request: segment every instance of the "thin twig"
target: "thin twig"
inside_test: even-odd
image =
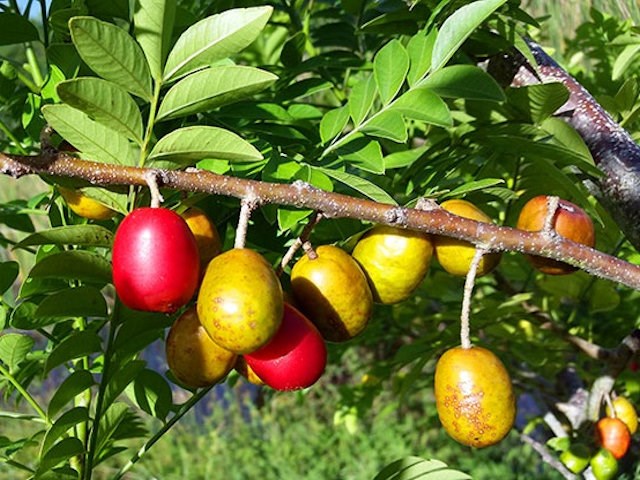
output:
[[[251,214],[258,204],[257,197],[251,195],[241,200],[241,207],[238,224],[235,237],[234,248],[244,248],[246,243],[246,238]]]
[[[149,188],[151,197],[151,208],[159,208],[164,199],[160,192],[158,185],[158,172],[153,170],[149,170],[144,174],[145,180]]]
[[[297,252],[308,239],[313,229],[323,217],[322,213],[317,211],[313,213],[308,222],[303,229],[300,235],[289,248],[285,254],[276,270],[276,274],[280,276],[286,267],[293,258]]]
[[[470,316],[471,300],[478,266],[484,254],[487,253],[485,249],[477,248],[475,252],[468,271],[465,282],[462,306],[460,320],[461,320],[460,335],[462,348],[467,349],[471,348],[470,333]]]
[[[523,442],[528,444],[541,456],[542,460],[561,474],[566,480],[576,480],[578,477],[569,471],[544,445],[530,436],[525,434],[521,434],[520,437]]]

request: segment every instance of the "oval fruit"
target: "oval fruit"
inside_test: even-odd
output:
[[[99,202],[98,201],[87,196],[78,190],[57,186],[58,190],[70,209],[77,215],[84,218],[92,220],[107,220],[113,217],[116,213],[115,211]]]
[[[316,249],[317,258],[311,259],[307,253],[293,266],[291,273],[291,289],[301,309],[316,326],[324,338],[329,341],[339,342],[349,340],[364,330],[371,315],[373,304],[372,294],[364,274],[355,260],[340,248],[328,244]]]
[[[515,400],[509,375],[501,361],[490,351],[481,347],[473,346],[468,349],[457,347],[446,351],[437,362],[435,373],[435,393],[437,413],[446,432],[461,444],[480,448],[495,444],[504,438],[512,428],[515,418]]]
[[[460,276],[466,276],[468,272],[476,250],[475,246],[469,242],[442,236],[434,236],[433,239],[435,254],[438,261],[444,270],[453,275]],[[492,223],[491,218],[470,202],[458,199],[444,201],[440,206],[449,212],[456,215],[485,223]],[[481,259],[476,272],[476,276],[481,276],[486,274],[493,270],[500,262],[501,256],[500,252],[486,253]]]
[[[320,377],[325,370],[327,358],[327,350],[324,340],[314,325],[299,311],[290,305],[285,303],[283,320],[277,333],[265,346],[254,352],[244,356],[246,363],[265,384],[277,390],[291,390],[307,388],[314,384]]]
[[[588,447],[581,443],[576,443],[571,445],[568,449],[562,452],[560,456],[560,460],[564,464],[566,468],[575,474],[579,474],[586,469],[590,462],[591,454]]]
[[[611,480],[616,477],[618,470],[618,462],[612,453],[606,449],[602,448],[591,458],[590,463],[594,477],[598,480]]]
[[[198,247],[201,263],[204,267],[213,258],[221,253],[222,247],[221,240],[215,225],[205,213],[204,211],[196,207],[190,207],[181,215],[185,220],[187,224],[194,236]]]
[[[423,280],[428,270],[433,251],[433,247],[429,235],[420,232],[380,225],[367,232],[358,242],[353,250],[352,255],[359,263],[367,277],[375,301],[384,304],[394,304],[407,299]]]
[[[236,361],[237,355],[217,345],[209,336],[200,323],[195,307],[191,307],[180,316],[173,324],[169,331],[165,345],[166,358],[169,368],[176,378],[185,385],[191,388],[199,388],[215,384],[224,378],[233,367]]]
[[[112,257],[114,286],[121,301],[130,308],[138,310],[172,313],[185,304],[193,297],[199,282],[199,260],[196,242],[185,221],[173,211],[163,208],[145,208],[136,209],[126,216],[119,226],[114,237]]]
[[[198,314],[204,327],[213,340],[221,346],[236,353],[250,353],[265,345],[275,334],[282,320],[283,310],[283,295],[280,283],[271,265],[257,252],[244,248],[236,248],[217,256],[210,261],[205,272],[197,299]]]
[[[612,401],[613,411],[607,404],[606,412],[608,416],[615,416],[625,423],[631,435],[636,433],[638,426],[638,419],[636,411],[632,403],[625,397],[618,396]]]
[[[627,452],[629,448],[631,440],[631,436],[629,430],[624,422],[618,418],[608,417],[603,417],[596,424],[595,430],[597,443],[602,447],[610,451],[617,460],[621,459]]]
[[[592,220],[580,207],[568,201],[560,199],[552,223],[552,228],[561,236],[578,243],[593,247],[595,243],[595,233]],[[517,223],[516,228],[528,231],[542,231],[547,213],[548,196],[537,196],[528,201],[521,210]],[[534,267],[545,274],[560,275],[575,272],[577,268],[562,262],[537,256],[527,255],[528,259]]]
[[[262,386],[264,385],[264,383],[247,363],[243,356],[238,356],[234,367],[236,371],[251,383],[255,385]]]

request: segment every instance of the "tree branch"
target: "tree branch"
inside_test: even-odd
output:
[[[31,156],[0,154],[0,172],[17,178],[29,174],[42,174],[83,179],[98,186],[123,185],[147,186],[145,175],[155,170],[159,186],[180,190],[243,198],[253,194],[263,204],[277,204],[320,211],[326,217],[359,219],[376,223],[422,231],[427,233],[442,235],[467,241],[487,251],[513,251],[546,257],[573,265],[593,275],[620,283],[640,291],[640,267],[558,236],[551,238],[542,232],[528,232],[476,221],[454,215],[443,209],[422,210],[391,205],[320,190],[304,182],[296,181],[291,184],[279,184],[219,175],[205,171],[172,171],[114,165],[80,160],[61,151],[43,155]]]

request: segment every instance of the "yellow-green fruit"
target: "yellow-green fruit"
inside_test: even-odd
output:
[[[394,304],[407,299],[423,280],[428,270],[433,251],[433,247],[429,236],[423,233],[404,229],[380,225],[375,227],[364,235],[358,242],[353,250],[352,255],[359,263],[366,275],[375,301],[384,304]]]
[[[611,480],[616,477],[618,470],[618,463],[614,455],[608,450],[602,447],[590,460],[593,476],[598,480]]]
[[[509,375],[501,361],[490,351],[481,347],[474,346],[468,349],[457,347],[446,351],[437,362],[435,373],[435,393],[437,413],[446,432],[461,444],[480,448],[496,444],[505,437],[512,428],[515,418],[515,400]]]
[[[197,388],[215,384],[224,378],[233,367],[236,361],[237,355],[217,345],[209,336],[201,325],[194,306],[180,316],[171,327],[165,343],[166,358],[169,368],[176,378],[188,387]]]
[[[632,403],[627,398],[618,396],[612,402],[615,413],[615,416],[625,423],[631,435],[635,434],[638,428],[638,419],[636,411]],[[614,416],[610,408],[607,404],[606,412],[608,416]]]
[[[433,240],[436,258],[444,270],[453,275],[462,276],[466,276],[468,272],[476,250],[475,246],[467,242],[442,236],[434,236]],[[470,202],[463,200],[456,199],[443,202],[440,206],[449,212],[459,216],[485,223],[492,223],[492,219]],[[487,274],[497,266],[501,258],[501,253],[486,253],[479,262],[476,275],[481,276]]]
[[[257,252],[243,248],[236,248],[221,254],[211,260],[206,269],[197,299],[197,307],[198,315],[203,326],[212,339],[221,346],[236,353],[250,353],[265,345],[277,331],[283,316],[283,295],[281,285],[271,265]]]
[[[318,247],[315,251],[317,258],[311,259],[307,253],[293,266],[291,273],[291,288],[297,302],[301,309],[317,327],[325,339],[329,341],[339,342],[348,340],[359,334],[366,326],[372,312],[373,303],[372,294],[364,274],[355,260],[347,253],[335,246],[328,245]]]
[[[85,218],[92,220],[107,220],[113,217],[116,213],[115,211],[99,202],[85,195],[78,190],[70,189],[64,187],[58,186],[58,191],[72,211],[79,216]]]
[[[588,467],[591,456],[591,453],[588,447],[584,444],[581,443],[571,444],[569,448],[561,453],[560,458],[561,462],[574,474],[579,474]]]

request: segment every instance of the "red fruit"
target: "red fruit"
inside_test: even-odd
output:
[[[185,304],[193,297],[199,282],[199,256],[196,241],[185,221],[173,211],[163,208],[139,208],[127,215],[118,228],[114,239],[112,256],[113,272],[113,282],[117,293],[123,304],[132,309],[168,313],[172,313]]]
[[[306,388],[314,384],[323,373],[326,365],[327,353],[325,342],[315,326],[299,311],[285,302],[283,319],[278,331],[268,344],[250,354],[243,355],[247,364],[264,383],[277,390],[292,390]]]
[[[629,448],[631,440],[631,436],[628,427],[623,421],[618,418],[608,417],[604,417],[597,422],[596,427],[596,437],[598,444],[612,453],[617,460],[621,459],[625,455]]]

